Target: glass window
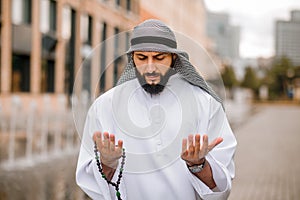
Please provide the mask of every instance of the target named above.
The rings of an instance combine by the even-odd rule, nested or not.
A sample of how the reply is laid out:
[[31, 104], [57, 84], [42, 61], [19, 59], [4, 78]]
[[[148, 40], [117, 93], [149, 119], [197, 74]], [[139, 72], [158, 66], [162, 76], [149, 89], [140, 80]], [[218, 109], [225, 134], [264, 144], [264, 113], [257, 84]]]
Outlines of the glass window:
[[15, 24], [29, 24], [31, 23], [32, 11], [32, 1], [30, 0], [13, 0], [12, 3], [12, 22]]
[[66, 19], [66, 21], [70, 22], [70, 34], [68, 40], [67, 39], [66, 52], [65, 67], [66, 71], [65, 84], [65, 89], [66, 93], [70, 95], [71, 94], [73, 93], [74, 75], [75, 55], [75, 45], [76, 25], [76, 11], [70, 8], [69, 19]]
[[81, 15], [81, 19], [80, 17], [81, 23], [80, 27], [81, 39], [82, 43], [87, 43], [88, 39], [88, 32], [89, 22], [88, 15], [85, 14]]
[[116, 5], [119, 6], [120, 6], [120, 4], [121, 0], [116, 0]]
[[52, 0], [50, 0], [50, 16], [49, 20], [50, 28], [51, 31], [56, 31], [56, 19], [57, 15], [56, 8], [56, 1]]
[[92, 17], [88, 15], [85, 15], [84, 18], [83, 25], [85, 30], [84, 31], [84, 38], [83, 43], [81, 49], [81, 53], [83, 60], [84, 58], [82, 65], [82, 81], [82, 89], [86, 91], [90, 94], [91, 92], [91, 61], [89, 56], [92, 50], [91, 44], [92, 42]]
[[131, 11], [131, 0], [126, 0], [126, 7], [127, 11]]
[[62, 37], [67, 40], [70, 39], [71, 35], [71, 10], [69, 6], [64, 6], [62, 12]]
[[120, 49], [119, 38], [119, 28], [115, 27], [117, 28], [114, 28], [115, 39], [114, 44], [114, 71], [113, 75], [114, 79], [112, 80], [114, 80], [114, 84], [116, 84], [118, 80], [118, 68], [120, 59], [118, 53], [119, 47]]
[[52, 0], [41, 0], [41, 4], [40, 5], [41, 9], [40, 16], [40, 23], [41, 31], [42, 33], [46, 33], [50, 31], [55, 32], [56, 30], [56, 14], [57, 16], [56, 9], [56, 1]]
[[43, 59], [42, 62], [42, 89], [41, 87], [42, 92], [54, 92], [54, 88], [55, 72], [55, 62], [53, 60]]
[[31, 23], [32, 11], [32, 1], [30, 0], [23, 0], [23, 17], [24, 21], [22, 21], [26, 24], [30, 24]]
[[100, 76], [101, 74], [100, 81], [100, 91], [101, 93], [105, 91], [105, 78], [106, 58], [106, 46], [104, 41], [106, 40], [107, 34], [107, 25], [104, 21], [102, 29], [102, 42], [103, 42], [101, 46], [101, 53], [100, 57], [101, 69]]
[[12, 61], [12, 92], [29, 92], [30, 90], [30, 56], [26, 55], [21, 55], [13, 54]]
[[50, 28], [49, 23], [49, 0], [41, 0], [40, 3], [40, 29], [42, 33], [46, 33], [49, 32]]
[[88, 16], [88, 35], [87, 44], [92, 45], [92, 39], [93, 27], [91, 26], [93, 26], [92, 22], [93, 24], [93, 18], [90, 16]]
[[82, 64], [82, 90], [88, 92], [90, 95], [91, 93], [91, 60], [89, 59], [85, 59]]
[[22, 22], [22, 16], [23, 10], [22, 12], [23, 1], [21, 0], [13, 0], [12, 3], [12, 23], [15, 24], [21, 24]]

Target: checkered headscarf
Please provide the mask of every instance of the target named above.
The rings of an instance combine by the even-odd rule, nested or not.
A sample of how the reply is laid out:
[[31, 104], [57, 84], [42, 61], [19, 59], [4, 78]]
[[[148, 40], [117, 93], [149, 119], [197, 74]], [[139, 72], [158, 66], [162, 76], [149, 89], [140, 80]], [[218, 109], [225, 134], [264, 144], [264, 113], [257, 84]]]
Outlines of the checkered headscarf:
[[117, 84], [121, 84], [132, 79], [136, 78], [135, 71], [134, 62], [132, 56], [132, 52], [136, 51], [159, 52], [175, 53], [177, 57], [174, 62], [173, 69], [185, 80], [191, 84], [199, 87], [209, 94], [219, 102], [222, 104], [222, 100], [211, 88], [203, 78], [196, 70], [194, 66], [190, 63], [189, 58], [187, 53], [183, 51], [177, 49], [177, 44], [175, 35], [171, 29], [162, 22], [158, 20], [150, 19], [152, 20], [147, 20], [142, 23], [134, 28], [133, 33], [131, 40], [131, 45], [127, 53], [128, 59], [128, 63], [123, 72]]

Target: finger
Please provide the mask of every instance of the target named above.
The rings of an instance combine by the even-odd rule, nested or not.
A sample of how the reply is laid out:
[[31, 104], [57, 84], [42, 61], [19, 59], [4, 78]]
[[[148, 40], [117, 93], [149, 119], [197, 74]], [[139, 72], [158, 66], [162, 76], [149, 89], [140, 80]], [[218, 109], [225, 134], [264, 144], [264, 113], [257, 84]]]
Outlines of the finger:
[[99, 133], [102, 134], [100, 132], [96, 131], [95, 133], [94, 131], [93, 137], [93, 141], [96, 142], [97, 140], [97, 136]]
[[114, 134], [110, 134], [109, 139], [109, 147], [111, 151], [115, 151], [115, 138]]
[[188, 138], [188, 143], [189, 147], [191, 145], [193, 145], [193, 139], [194, 141], [193, 135], [189, 135]]
[[97, 131], [98, 132], [95, 132], [93, 136], [93, 140], [96, 144], [97, 146], [98, 151], [100, 147], [101, 149], [102, 143], [102, 136], [101, 132]]
[[201, 156], [205, 156], [207, 154], [208, 150], [208, 136], [205, 134], [204, 134], [202, 139], [203, 141], [202, 145], [200, 150], [202, 154]]
[[198, 154], [199, 154], [200, 148], [200, 138], [201, 138], [200, 134], [196, 134], [195, 137], [195, 153]]
[[182, 141], [182, 154], [186, 153], [187, 147], [187, 140], [185, 137]]
[[216, 139], [215, 147], [216, 146], [223, 142], [223, 138], [219, 137]]
[[193, 156], [195, 151], [194, 144], [193, 140], [194, 141], [193, 135], [189, 135], [188, 138], [188, 146], [189, 144], [188, 149], [188, 154], [189, 156]]
[[98, 142], [96, 141], [100, 139], [98, 138], [102, 139], [101, 136], [101, 132], [100, 131], [96, 131], [95, 133], [94, 131], [93, 137], [93, 141], [96, 142]]
[[123, 148], [123, 141], [122, 140], [118, 140], [118, 146], [117, 147], [122, 150]]
[[212, 150], [214, 147], [218, 145], [222, 142], [223, 142], [223, 138], [219, 137], [217, 138], [213, 141], [213, 142], [208, 145], [208, 151]]
[[104, 132], [103, 135], [103, 147], [105, 148], [109, 148], [109, 133], [108, 132]]
[[118, 140], [118, 143], [116, 147], [116, 152], [117, 150], [118, 154], [122, 155], [123, 149], [123, 141], [122, 140]]

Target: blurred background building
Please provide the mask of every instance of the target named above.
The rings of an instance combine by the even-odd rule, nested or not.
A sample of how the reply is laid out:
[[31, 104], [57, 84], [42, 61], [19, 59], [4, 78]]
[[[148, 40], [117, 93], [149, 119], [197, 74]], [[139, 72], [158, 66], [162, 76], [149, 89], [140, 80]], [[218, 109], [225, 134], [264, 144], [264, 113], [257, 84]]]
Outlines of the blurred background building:
[[300, 66], [300, 10], [294, 10], [290, 12], [291, 17], [289, 21], [280, 20], [276, 21], [275, 38], [275, 43], [276, 57], [279, 58], [284, 56], [289, 58], [295, 66]]
[[[1, 66], [1, 94], [6, 94], [18, 92], [33, 94], [49, 93], [58, 94], [71, 94], [72, 92], [76, 73], [88, 50], [95, 48], [101, 42], [119, 32], [130, 29], [139, 21], [139, 1], [135, 0], [118, 0], [114, 1], [102, 0], [89, 0], [85, 1], [79, 0], [1, 0]], [[88, 73], [86, 79], [93, 82], [97, 78], [91, 76], [100, 74], [102, 67], [105, 63], [102, 62]], [[105, 80], [98, 89], [104, 90], [110, 87], [114, 81], [112, 74], [108, 73]], [[102, 57], [107, 55], [112, 53], [104, 50]], [[95, 87], [90, 89], [94, 91]]]
[[240, 58], [239, 54], [240, 36], [240, 29], [238, 26], [234, 26], [230, 24], [230, 17], [228, 13], [217, 13], [207, 12], [206, 29], [207, 35], [212, 39], [213, 43], [213, 49], [216, 54], [220, 57], [221, 57], [223, 62], [226, 63], [231, 63], [235, 60]]
[[196, 42], [200, 43], [205, 48], [207, 47], [208, 39], [206, 35], [206, 10], [204, 2], [201, 0], [177, 0], [176, 3], [172, 0], [164, 0], [166, 1], [155, 0], [149, 1], [145, 0], [141, 0], [141, 21], [150, 18], [154, 18], [159, 19], [163, 21], [171, 27], [175, 31], [186, 35], [192, 38]]

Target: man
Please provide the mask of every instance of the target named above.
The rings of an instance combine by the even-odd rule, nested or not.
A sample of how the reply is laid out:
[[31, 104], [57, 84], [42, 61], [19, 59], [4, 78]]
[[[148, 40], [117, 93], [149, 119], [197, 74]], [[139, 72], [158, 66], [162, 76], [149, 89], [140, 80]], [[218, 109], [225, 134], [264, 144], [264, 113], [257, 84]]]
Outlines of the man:
[[117, 86], [100, 96], [92, 105], [87, 116], [77, 168], [76, 179], [79, 186], [93, 199], [163, 200], [186, 199], [190, 200], [203, 199], [227, 199], [231, 189], [231, 181], [234, 176], [234, 167], [233, 158], [236, 146], [236, 141], [226, 118], [221, 101], [206, 83], [191, 64], [186, 53], [177, 49], [175, 34], [163, 22], [156, 20], [147, 20], [139, 25], [134, 29], [130, 48], [128, 52], [128, 63], [119, 81]]

